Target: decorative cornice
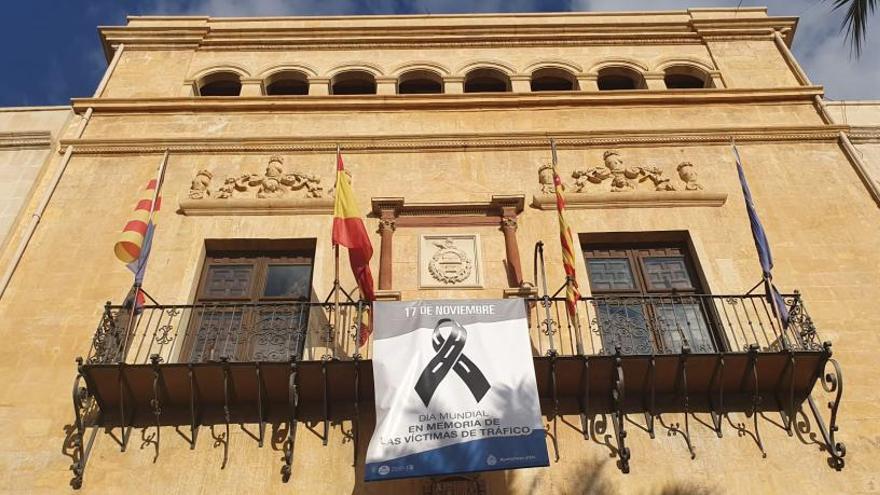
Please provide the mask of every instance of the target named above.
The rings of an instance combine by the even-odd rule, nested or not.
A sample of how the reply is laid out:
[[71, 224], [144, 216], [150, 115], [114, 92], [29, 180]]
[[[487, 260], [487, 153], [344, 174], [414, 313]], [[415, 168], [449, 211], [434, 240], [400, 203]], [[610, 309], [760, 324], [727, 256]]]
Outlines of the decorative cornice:
[[876, 143], [880, 142], [880, 125], [875, 125], [873, 126], [851, 126], [847, 133], [853, 143], [857, 144], [872, 143]]
[[[719, 207], [725, 204], [728, 196], [726, 193], [712, 193], [693, 191], [669, 191], [653, 192], [621, 192], [599, 193], [569, 193], [565, 195], [567, 209], [649, 208], [668, 207]], [[554, 195], [546, 195], [534, 195], [532, 205], [535, 209], [544, 210], [556, 210], [556, 199]]]
[[128, 26], [99, 28], [107, 52], [111, 46], [124, 42], [127, 47], [183, 47], [196, 45], [202, 50], [276, 50], [452, 47], [547, 45], [697, 43], [710, 36], [733, 36], [739, 39], [762, 37], [775, 30], [792, 32], [797, 20], [791, 17], [768, 17], [763, 9], [718, 10], [714, 11], [693, 9], [687, 11], [602, 13], [523, 14], [337, 17], [217, 18], [203, 17], [132, 17]]
[[478, 110], [490, 108], [526, 108], [570, 106], [687, 105], [710, 103], [740, 103], [796, 101], [812, 101], [814, 96], [823, 94], [822, 86], [798, 86], [783, 88], [747, 89], [711, 88], [672, 92], [664, 90], [598, 91], [569, 91], [533, 93], [473, 93], [467, 94], [323, 96], [314, 95], [302, 96], [201, 97], [133, 98], [77, 98], [72, 100], [74, 112], [81, 113], [92, 107], [95, 114], [108, 113], [144, 113], [290, 111], [309, 111], [380, 110], [385, 111], [423, 109], [461, 109]]
[[52, 138], [51, 133], [47, 131], [35, 131], [33, 132], [0, 132], [0, 149], [37, 149], [48, 148], [51, 146]]
[[403, 197], [376, 197], [371, 200], [372, 207], [371, 212], [374, 217], [382, 217], [383, 211], [393, 211], [393, 218], [418, 217], [457, 216], [488, 217], [494, 217], [493, 222], [500, 222], [504, 208], [512, 208], [517, 214], [523, 211], [525, 198], [523, 195], [493, 195], [489, 201], [454, 202], [433, 203], [407, 202]]
[[[224, 138], [104, 139], [61, 140], [62, 148], [74, 144], [74, 153], [80, 155], [137, 154], [163, 153], [166, 148], [173, 154], [260, 153], [333, 153], [338, 144], [348, 152], [369, 153], [481, 150], [542, 149], [548, 148], [548, 134], [544, 132], [522, 133], [477, 133], [450, 135], [371, 135], [356, 137], [348, 135], [304, 136], [287, 136], [263, 138], [229, 136]], [[837, 141], [840, 130], [847, 130], [846, 126], [828, 125], [822, 126], [721, 127], [706, 129], [669, 129], [640, 132], [625, 130], [556, 132], [553, 136], [559, 148], [580, 149], [600, 147], [727, 144], [732, 137], [741, 142], [778, 142]]]

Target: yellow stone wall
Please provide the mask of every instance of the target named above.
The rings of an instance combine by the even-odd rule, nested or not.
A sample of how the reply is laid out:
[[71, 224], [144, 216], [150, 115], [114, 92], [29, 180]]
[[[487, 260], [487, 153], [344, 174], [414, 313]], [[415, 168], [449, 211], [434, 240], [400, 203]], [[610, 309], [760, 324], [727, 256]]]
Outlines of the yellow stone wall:
[[[847, 443], [846, 469], [837, 473], [826, 465], [827, 456], [806, 434], [789, 438], [771, 413], [759, 423], [768, 458], [763, 460], [751, 436], [742, 436], [726, 421], [722, 440], [698, 421], [710, 422], [705, 414], [690, 418], [697, 459], [691, 460], [683, 440], [658, 424], [656, 439], [628, 423], [632, 473], [624, 475], [614, 466], [612, 429], [587, 442], [578, 432], [579, 418], [566, 416], [547, 426], [559, 439], [559, 460], [550, 446], [551, 467], [481, 474], [489, 493], [657, 493], [668, 488], [700, 488], [719, 493], [856, 493], [880, 490], [875, 366], [878, 338], [880, 211], [836, 140], [838, 129], [826, 130], [808, 90], [800, 87], [771, 39], [679, 46], [651, 45], [406, 51], [454, 67], [468, 59], [501, 59], [520, 69], [537, 58], [569, 57], [586, 66], [606, 55], [638, 57], [651, 63], [686, 52], [705, 58], [709, 49], [730, 88], [761, 88], [746, 94], [720, 89], [664, 100], [662, 91], [645, 92], [645, 97], [579, 95], [563, 103], [526, 101], [537, 96], [461, 95], [465, 104], [437, 109], [446, 96], [406, 107], [387, 97], [387, 108], [367, 105], [381, 96], [350, 98], [364, 108], [346, 108], [327, 97], [311, 109], [287, 107], [248, 109], [235, 103], [201, 108], [197, 99], [181, 98], [175, 108], [102, 106], [102, 98], [76, 102], [77, 112], [96, 108], [81, 140], [65, 141], [77, 149], [0, 305], [0, 377], [0, 423], [5, 426], [5, 448], [0, 449], [0, 489], [9, 493], [58, 493], [70, 489], [66, 440], [73, 417], [70, 394], [76, 356], [86, 354], [106, 300], [121, 301], [131, 282], [131, 274], [112, 255], [112, 246], [145, 183], [153, 176], [164, 146], [172, 146], [157, 233], [145, 284], [160, 302], [192, 301], [207, 238], [316, 238], [314, 292], [322, 299], [333, 283], [329, 215], [252, 216], [248, 215], [188, 216], [177, 211], [197, 170], [213, 170], [215, 187], [226, 175], [262, 172], [270, 154], [284, 157], [286, 170], [317, 174], [329, 189], [334, 163], [332, 145], [340, 140], [362, 211], [369, 212], [371, 197], [402, 197], [415, 202], [487, 201], [493, 194], [525, 196], [527, 205], [520, 217], [517, 235], [525, 278], [531, 280], [533, 245], [541, 239], [547, 244], [548, 276], [559, 283], [563, 280], [555, 212], [529, 207], [538, 189], [537, 166], [550, 157], [545, 136], [565, 134], [559, 149], [560, 170], [569, 183], [572, 170], [600, 165], [604, 150], [619, 149], [628, 165], [654, 164], [679, 184], [674, 167], [684, 159], [695, 164], [706, 192], [728, 194], [724, 206], [573, 209], [566, 216], [575, 234], [687, 230], [711, 293], [744, 293], [761, 277], [728, 138], [736, 134], [750, 185], [776, 257], [775, 280], [783, 291], [800, 290], [822, 338], [832, 341], [847, 380], [838, 437]], [[354, 468], [348, 421], [332, 425], [328, 447], [321, 446], [320, 424], [299, 425], [290, 484], [280, 482], [282, 428], [270, 428], [268, 445], [258, 449], [251, 425], [232, 425], [228, 465], [221, 469], [222, 449], [205, 426], [194, 452], [174, 428], [163, 427], [157, 454], [153, 428], [135, 429], [126, 453], [104, 432], [99, 433], [86, 470], [83, 493], [422, 493], [424, 480], [363, 484], [363, 457], [373, 422], [371, 402], [362, 404], [362, 444]], [[394, 287], [406, 299], [444, 297], [501, 297], [505, 287], [503, 239], [498, 228], [399, 228], [395, 234]], [[289, 62], [284, 51], [141, 50], [128, 44], [103, 98], [177, 97], [184, 80], [200, 68], [231, 60], [257, 74], [261, 67]], [[418, 234], [439, 232], [480, 233], [487, 275], [484, 289], [453, 291], [419, 290], [415, 268]], [[320, 71], [363, 58], [388, 70], [406, 61], [396, 50], [314, 51], [296, 55]], [[370, 19], [215, 21], [221, 25], [275, 26], [313, 23], [315, 27], [387, 21]], [[624, 14], [522, 18], [522, 23], [613, 22]], [[207, 20], [132, 18], [130, 26], [199, 26]], [[374, 247], [373, 274], [378, 274], [378, 220], [366, 218]], [[492, 25], [495, 17], [452, 16], [446, 23]], [[696, 19], [730, 18], [730, 11], [693, 11]], [[662, 21], [688, 22], [688, 13], [656, 14]], [[462, 143], [431, 147], [431, 141], [455, 134]], [[317, 360], [323, 351], [313, 339], [305, 357]], [[578, 278], [588, 293], [583, 259], [577, 258]], [[665, 424], [683, 423], [682, 414], [663, 415]], [[730, 414], [731, 422], [752, 425], [742, 414]], [[747, 11], [745, 19], [767, 20], [760, 12]], [[343, 269], [343, 287], [355, 285]], [[422, 17], [413, 24], [440, 22]], [[767, 88], [787, 89], [777, 96]]]

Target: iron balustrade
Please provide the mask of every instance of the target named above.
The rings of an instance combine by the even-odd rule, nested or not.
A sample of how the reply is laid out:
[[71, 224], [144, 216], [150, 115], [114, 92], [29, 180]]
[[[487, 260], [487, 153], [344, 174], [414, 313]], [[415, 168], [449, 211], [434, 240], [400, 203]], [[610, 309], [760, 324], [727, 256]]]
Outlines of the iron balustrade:
[[[306, 359], [332, 359], [340, 357], [353, 357], [361, 351], [355, 347], [357, 331], [363, 323], [363, 303], [339, 303], [339, 323], [335, 321], [335, 304], [327, 302], [273, 302], [269, 303], [209, 303], [185, 305], [147, 305], [133, 313], [126, 307], [106, 304], [86, 362], [90, 364], [124, 363], [129, 364], [149, 364], [155, 360], [162, 363], [243, 362], [275, 362]], [[310, 354], [305, 355], [307, 346]]]
[[582, 297], [578, 303], [576, 319], [570, 318], [563, 297], [530, 298], [529, 324], [535, 355], [612, 355], [618, 347], [623, 355], [652, 355], [679, 354], [683, 351], [699, 354], [711, 354], [749, 351], [755, 345], [759, 351], [771, 352], [787, 350], [820, 350], [822, 346], [812, 321], [805, 308], [800, 293], [783, 296], [790, 315], [788, 326], [783, 326], [764, 296], [759, 294], [733, 295], [624, 295]]
[[[623, 355], [678, 354], [685, 348], [694, 353], [747, 352], [754, 344], [761, 351], [800, 350], [821, 350], [821, 343], [800, 295], [796, 293], [784, 297], [791, 318], [785, 329], [762, 294], [714, 295], [602, 296], [584, 297], [579, 302], [576, 322], [568, 316], [563, 298], [528, 298], [530, 334], [535, 355], [611, 355], [619, 346]], [[131, 364], [149, 364], [154, 355], [163, 363], [188, 363], [227, 360], [232, 362], [251, 361], [267, 362], [309, 359], [348, 359], [369, 355], [371, 341], [359, 350], [355, 345], [358, 329], [367, 323], [363, 303], [346, 302], [339, 305], [339, 323], [335, 324], [335, 305], [328, 302], [276, 302], [270, 303], [216, 303], [181, 305], [146, 305], [134, 315], [124, 306], [106, 305], [86, 361], [90, 364], [122, 363]]]
[[[692, 458], [696, 455], [690, 432], [690, 418], [696, 414], [709, 415], [704, 423], [720, 437], [728, 423], [742, 436], [750, 436], [765, 456], [758, 418], [778, 412], [781, 426], [790, 436], [816, 436], [829, 456], [830, 467], [843, 469], [846, 446], [836, 439], [838, 410], [844, 389], [840, 367], [832, 357], [831, 344], [821, 341], [798, 293], [783, 296], [791, 319], [784, 327], [763, 295], [642, 295], [582, 297], [577, 303], [576, 318], [570, 318], [563, 298], [546, 296], [525, 298], [541, 410], [552, 420], [551, 444], [559, 456], [557, 419], [564, 415], [579, 415], [584, 440], [609, 432], [620, 470], [629, 473], [631, 456], [626, 429], [635, 417], [644, 417], [644, 430], [654, 439], [656, 421], [663, 426], [665, 414], [678, 414], [683, 421], [670, 429], [683, 438]], [[365, 302], [323, 302], [210, 303], [183, 305], [148, 305], [133, 313], [126, 307], [107, 304], [86, 359], [79, 359], [73, 391], [72, 486], [81, 486], [91, 446], [98, 431], [117, 429], [120, 449], [125, 450], [133, 428], [154, 427], [156, 455], [162, 427], [189, 425], [189, 446], [194, 449], [202, 426], [225, 426], [223, 466], [228, 459], [229, 431], [234, 423], [256, 423], [257, 443], [262, 447], [267, 423], [284, 424], [282, 480], [290, 479], [298, 421], [323, 422], [322, 441], [327, 445], [331, 422], [350, 418], [354, 466], [359, 462], [360, 404], [373, 399], [372, 340], [358, 349], [355, 338], [369, 320]], [[731, 414], [744, 414], [753, 424], [731, 419]], [[809, 428], [808, 413], [816, 430]]]

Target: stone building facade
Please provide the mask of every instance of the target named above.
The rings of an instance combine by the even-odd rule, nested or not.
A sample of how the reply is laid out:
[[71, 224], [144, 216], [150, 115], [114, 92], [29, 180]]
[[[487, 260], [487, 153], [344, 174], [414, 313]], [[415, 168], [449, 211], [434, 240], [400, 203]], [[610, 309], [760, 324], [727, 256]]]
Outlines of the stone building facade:
[[[2, 416], [8, 440], [0, 456], [0, 485], [11, 492], [54, 493], [82, 484], [82, 492], [341, 493], [716, 493], [871, 492], [880, 489], [875, 369], [880, 230], [876, 127], [838, 118], [789, 52], [798, 19], [768, 16], [763, 8], [631, 13], [252, 18], [130, 17], [126, 26], [99, 28], [110, 66], [94, 97], [73, 99], [74, 118], [49, 168], [64, 171], [21, 258], [4, 251], [17, 267], [0, 301]], [[340, 147], [376, 251], [372, 264], [381, 300], [522, 297], [528, 302], [551, 467], [434, 479], [363, 483], [364, 454], [373, 424], [369, 342], [356, 361], [352, 335], [360, 314], [343, 293], [340, 313], [332, 303], [334, 261], [330, 235], [336, 146]], [[138, 317], [119, 307], [133, 279], [113, 255], [113, 244], [166, 150], [169, 156], [145, 287], [153, 300]], [[541, 240], [550, 296], [564, 281], [549, 163], [554, 139], [578, 255], [575, 268], [583, 297], [579, 322], [568, 321], [557, 299], [545, 317], [536, 245]], [[734, 138], [775, 256], [774, 278], [797, 322], [786, 332], [751, 288], [762, 279], [730, 143]], [[838, 403], [842, 382], [821, 342], [828, 340], [846, 377], [846, 393]], [[357, 300], [354, 280], [343, 268], [340, 287]], [[77, 355], [85, 358], [71, 398]]]
[[70, 107], [32, 107], [0, 108], [0, 175], [4, 189], [0, 203], [0, 246], [6, 246], [9, 242], [8, 237], [14, 226], [21, 218], [24, 206], [35, 191], [35, 186], [44, 173], [44, 167], [72, 115]]

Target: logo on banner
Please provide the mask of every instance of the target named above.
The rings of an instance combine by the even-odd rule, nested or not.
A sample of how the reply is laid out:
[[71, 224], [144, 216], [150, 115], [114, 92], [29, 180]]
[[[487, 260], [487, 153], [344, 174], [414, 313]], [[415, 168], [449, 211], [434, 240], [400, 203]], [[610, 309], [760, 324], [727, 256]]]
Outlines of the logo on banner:
[[[463, 353], [467, 337], [467, 330], [457, 321], [447, 318], [439, 319], [432, 333], [432, 345], [436, 354], [423, 370], [414, 388], [427, 408], [437, 388], [448, 375], [450, 370], [456, 373], [470, 391], [478, 404], [491, 387], [484, 375], [474, 362]], [[449, 336], [445, 340], [441, 333], [441, 327], [446, 324], [451, 324]]]

